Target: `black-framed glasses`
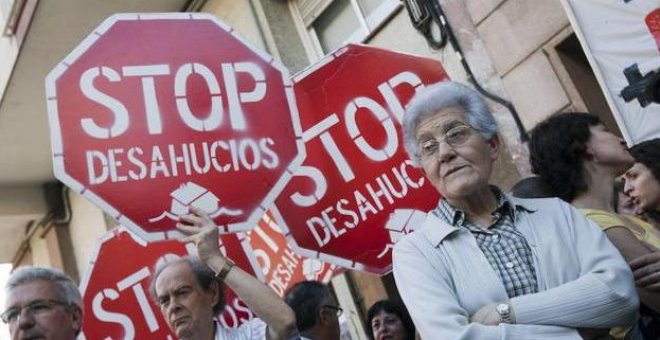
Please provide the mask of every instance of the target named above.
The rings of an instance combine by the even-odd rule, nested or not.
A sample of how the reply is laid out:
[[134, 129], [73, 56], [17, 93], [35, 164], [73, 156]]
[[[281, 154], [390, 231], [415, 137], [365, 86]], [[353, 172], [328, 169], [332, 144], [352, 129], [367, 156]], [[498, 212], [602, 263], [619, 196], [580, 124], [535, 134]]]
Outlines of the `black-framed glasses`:
[[341, 316], [342, 312], [343, 314], [343, 310], [341, 307], [332, 305], [324, 305], [320, 307], [322, 308], [326, 308], [334, 310], [337, 317]]
[[49, 312], [58, 306], [63, 306], [67, 307], [71, 304], [61, 301], [49, 299], [45, 300], [37, 300], [30, 303], [22, 307], [12, 307], [0, 314], [0, 318], [3, 322], [7, 324], [16, 322], [23, 311], [27, 314], [34, 316], [38, 316]]
[[466, 125], [459, 125], [450, 129], [439, 139], [436, 137], [419, 140], [418, 145], [419, 155], [423, 158], [428, 158], [436, 154], [440, 146], [443, 142], [447, 144], [451, 147], [456, 147], [465, 143], [473, 133], [473, 127]]

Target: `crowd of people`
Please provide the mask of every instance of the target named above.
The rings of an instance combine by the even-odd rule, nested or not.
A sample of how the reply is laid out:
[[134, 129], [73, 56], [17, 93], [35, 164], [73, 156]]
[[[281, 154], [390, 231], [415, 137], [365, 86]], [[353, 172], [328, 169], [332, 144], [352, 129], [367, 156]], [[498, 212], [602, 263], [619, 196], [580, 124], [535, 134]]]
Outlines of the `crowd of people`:
[[[557, 114], [540, 123], [531, 131], [530, 163], [536, 176], [522, 180], [512, 188], [511, 194], [490, 183], [491, 174], [503, 146], [493, 114], [479, 92], [455, 82], [443, 82], [426, 87], [412, 99], [403, 118], [404, 146], [410, 158], [443, 196], [421, 226], [396, 244], [393, 253], [394, 278], [403, 303], [391, 300], [378, 301], [369, 308], [365, 322], [368, 336], [371, 340], [459, 339], [660, 339], [660, 139], [650, 140], [631, 147], [605, 127], [594, 114], [582, 113]], [[182, 215], [176, 228], [186, 235], [181, 242], [195, 242], [198, 256], [160, 261], [154, 268], [149, 290], [168, 327], [180, 339], [210, 340], [231, 339], [340, 339], [340, 317], [343, 311], [329, 287], [317, 281], [303, 281], [288, 290], [283, 299], [255, 278], [234, 265], [218, 248], [218, 229], [210, 217], [194, 207], [189, 214]], [[75, 339], [82, 328], [82, 299], [72, 279], [56, 269], [27, 267], [15, 270], [7, 285], [7, 308], [0, 316], [9, 326], [13, 339]], [[215, 320], [224, 307], [224, 287], [230, 287], [258, 317], [234, 329], [225, 328]]]

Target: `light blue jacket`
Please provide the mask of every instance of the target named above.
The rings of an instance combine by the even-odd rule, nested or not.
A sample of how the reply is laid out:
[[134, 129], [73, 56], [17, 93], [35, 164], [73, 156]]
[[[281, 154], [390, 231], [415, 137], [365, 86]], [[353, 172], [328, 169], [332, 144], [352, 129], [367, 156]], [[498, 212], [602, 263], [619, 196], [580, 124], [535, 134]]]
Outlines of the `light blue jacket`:
[[448, 224], [433, 214], [429, 214], [423, 226], [397, 243], [393, 255], [394, 275], [398, 289], [423, 339], [433, 340], [456, 339], [479, 340], [498, 339], [582, 339], [575, 328], [610, 328], [635, 323], [639, 303], [631, 271], [617, 250], [598, 227], [570, 205], [558, 199], [520, 199], [507, 196], [516, 209], [515, 227], [524, 235], [532, 249], [538, 284], [538, 293], [515, 297], [510, 300], [517, 324], [502, 324], [493, 327], [469, 322], [469, 317], [488, 304], [505, 302], [509, 299], [502, 283], [479, 248], [473, 235], [464, 228], [457, 228]]

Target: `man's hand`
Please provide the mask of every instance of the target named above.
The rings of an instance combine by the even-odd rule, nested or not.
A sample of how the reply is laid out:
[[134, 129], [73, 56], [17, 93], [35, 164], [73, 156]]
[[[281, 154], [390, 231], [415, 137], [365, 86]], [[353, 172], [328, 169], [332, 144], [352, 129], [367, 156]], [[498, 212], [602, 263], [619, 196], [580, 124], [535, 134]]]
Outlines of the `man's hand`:
[[641, 256], [629, 262], [629, 264], [633, 272], [637, 285], [652, 290], [660, 290], [660, 252], [653, 252], [646, 255]]
[[187, 236], [179, 240], [182, 242], [192, 242], [196, 245], [199, 259], [207, 263], [212, 257], [221, 257], [224, 261], [224, 257], [219, 247], [219, 234], [217, 225], [213, 221], [204, 211], [196, 207], [190, 206], [190, 214], [180, 215], [176, 228]]
[[483, 307], [475, 313], [475, 314], [471, 316], [470, 321], [476, 323], [494, 326], [499, 325], [502, 321], [500, 314], [497, 312], [497, 308], [498, 304], [496, 303], [494, 304], [489, 304]]

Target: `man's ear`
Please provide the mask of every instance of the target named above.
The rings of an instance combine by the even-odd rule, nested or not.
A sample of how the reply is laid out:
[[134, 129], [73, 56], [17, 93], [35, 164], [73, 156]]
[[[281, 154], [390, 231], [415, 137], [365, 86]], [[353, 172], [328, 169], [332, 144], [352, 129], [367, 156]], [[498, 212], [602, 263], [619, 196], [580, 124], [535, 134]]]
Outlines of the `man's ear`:
[[318, 323], [322, 325], [327, 325], [331, 321], [329, 317], [329, 313], [328, 313], [326, 308], [320, 308], [318, 312]]
[[79, 334], [81, 330], [82, 326], [82, 311], [80, 307], [76, 306], [72, 306], [71, 308], [72, 324], [73, 329], [76, 331], [76, 334]]
[[218, 282], [214, 280], [213, 280], [211, 284], [209, 293], [212, 297], [213, 305], [214, 306], [224, 298], [224, 294], [223, 285]]

